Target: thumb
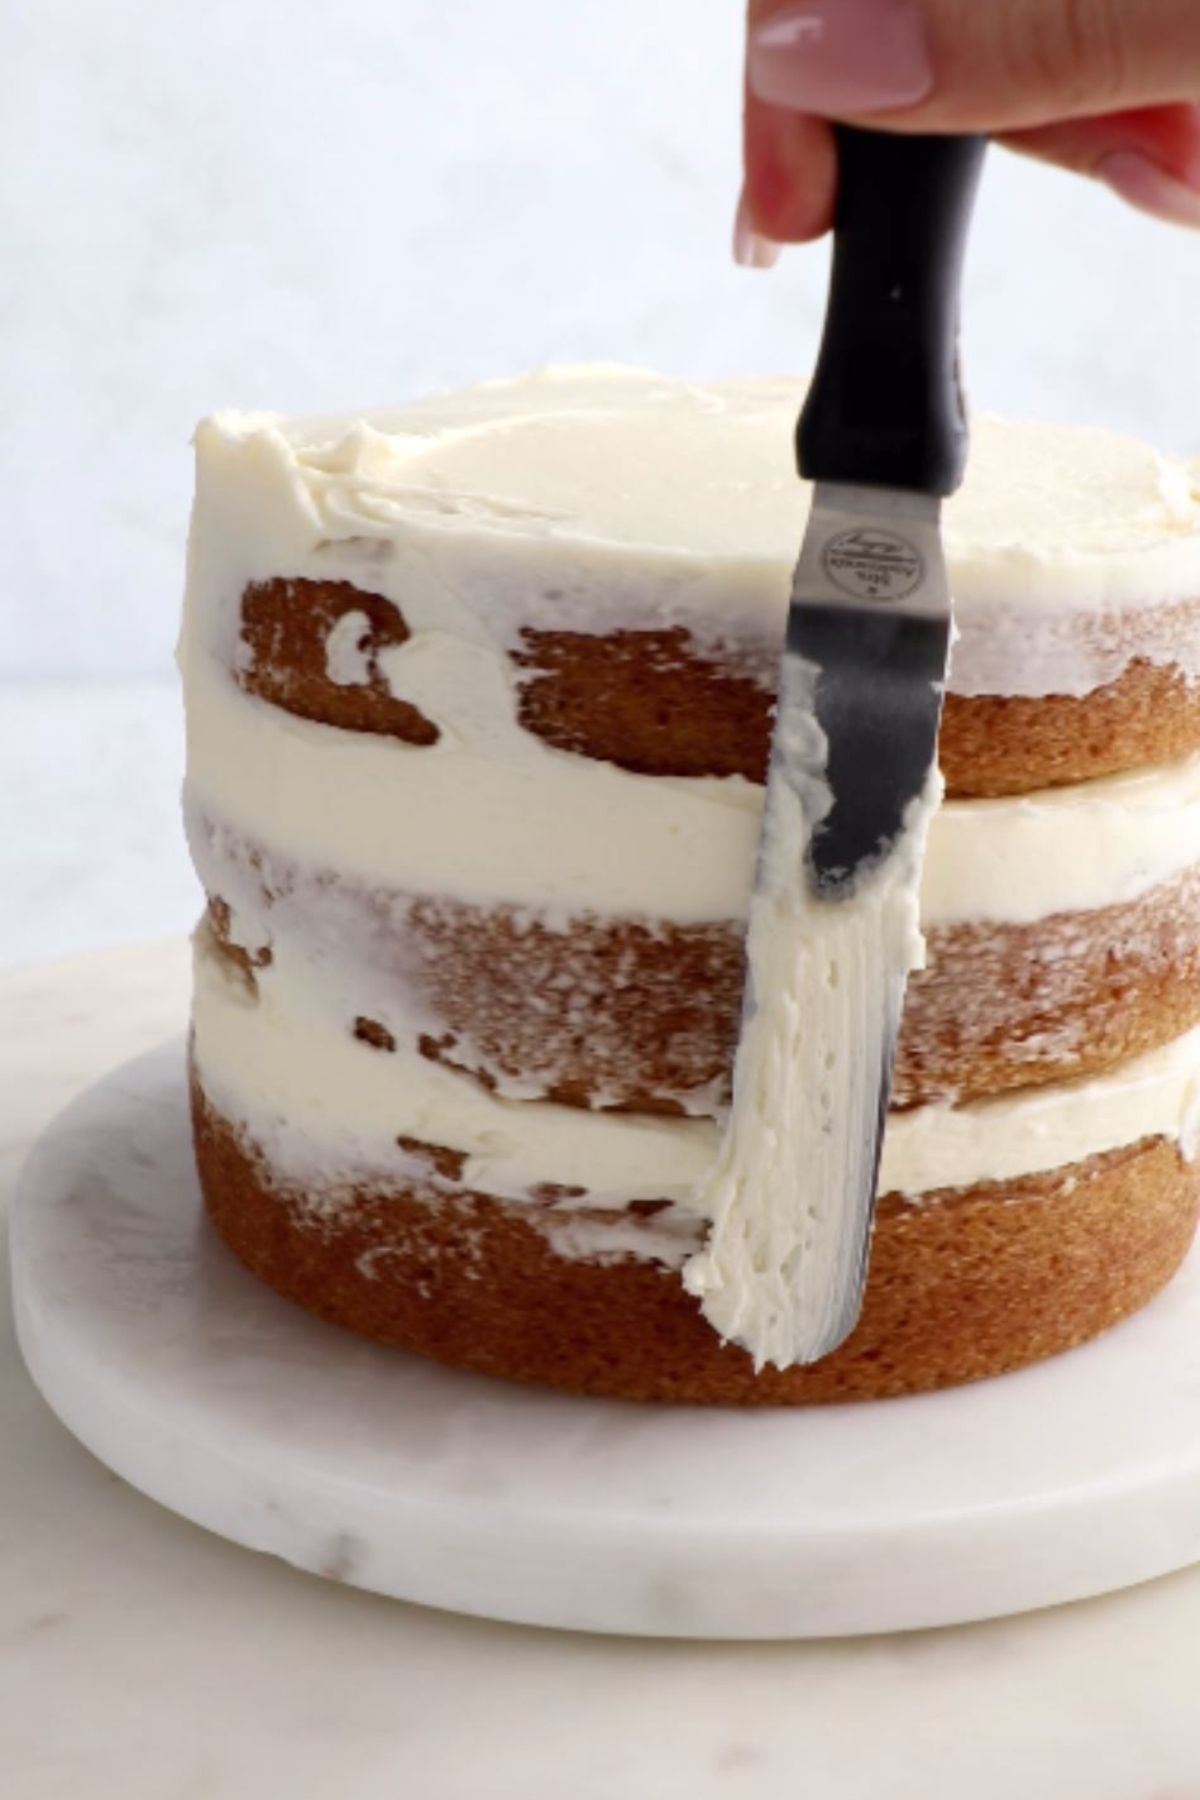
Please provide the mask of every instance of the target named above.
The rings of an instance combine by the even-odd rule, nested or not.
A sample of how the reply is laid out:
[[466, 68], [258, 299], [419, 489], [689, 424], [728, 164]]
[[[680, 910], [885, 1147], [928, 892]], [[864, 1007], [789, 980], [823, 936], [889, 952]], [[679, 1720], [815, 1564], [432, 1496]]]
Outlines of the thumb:
[[1097, 114], [1190, 99], [1200, 90], [1200, 4], [1195, 0], [751, 0], [747, 63], [748, 84], [753, 94], [768, 104], [833, 118], [868, 121], [900, 130], [1007, 132]]

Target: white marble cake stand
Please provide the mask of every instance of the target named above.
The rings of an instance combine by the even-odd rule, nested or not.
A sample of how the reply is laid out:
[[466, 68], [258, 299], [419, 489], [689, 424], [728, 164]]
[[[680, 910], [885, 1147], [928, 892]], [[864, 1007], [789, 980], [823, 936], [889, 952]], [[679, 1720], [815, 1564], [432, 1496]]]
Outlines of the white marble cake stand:
[[953, 1393], [884, 1404], [746, 1414], [581, 1401], [460, 1374], [369, 1345], [305, 1316], [247, 1277], [205, 1225], [190, 1163], [181, 1046], [175, 1043], [126, 1065], [81, 1096], [44, 1135], [22, 1179], [12, 1225], [19, 1340], [36, 1383], [65, 1424], [98, 1458], [157, 1501], [236, 1542], [372, 1591], [476, 1615], [557, 1627], [681, 1637], [778, 1638], [891, 1631], [999, 1616], [1128, 1586], [1200, 1559], [1200, 1259], [1140, 1318], [1046, 1367]]

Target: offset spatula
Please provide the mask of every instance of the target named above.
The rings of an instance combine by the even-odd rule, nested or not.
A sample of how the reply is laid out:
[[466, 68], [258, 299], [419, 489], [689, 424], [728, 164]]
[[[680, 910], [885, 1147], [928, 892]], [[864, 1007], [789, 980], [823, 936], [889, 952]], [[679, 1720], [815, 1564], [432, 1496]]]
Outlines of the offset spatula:
[[715, 1224], [707, 1248], [687, 1269], [687, 1283], [722, 1334], [779, 1366], [817, 1360], [845, 1340], [860, 1312], [895, 1049], [907, 974], [922, 961], [916, 901], [927, 824], [940, 794], [935, 753], [953, 622], [940, 536], [940, 501], [960, 484], [966, 457], [966, 428], [957, 371], [958, 297], [963, 250], [984, 147], [983, 139], [893, 135], [839, 127], [837, 204], [830, 294], [820, 358], [797, 429], [798, 469], [816, 484], [788, 618], [761, 850], [747, 943], [749, 978], [730, 1123], [705, 1198]]

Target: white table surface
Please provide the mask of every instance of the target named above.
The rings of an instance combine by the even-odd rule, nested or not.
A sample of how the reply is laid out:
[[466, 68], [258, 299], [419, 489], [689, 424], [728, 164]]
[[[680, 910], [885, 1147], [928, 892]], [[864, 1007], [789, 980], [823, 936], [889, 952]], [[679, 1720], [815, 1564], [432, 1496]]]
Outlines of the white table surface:
[[[339, 1588], [223, 1543], [165, 1513], [121, 1484], [73, 1442], [35, 1395], [18, 1361], [6, 1318], [0, 1356], [0, 1763], [5, 1800], [396, 1800], [800, 1800], [1194, 1800], [1200, 1795], [1200, 1569], [1100, 1601], [967, 1629], [810, 1645], [695, 1645], [567, 1636], [460, 1620]], [[187, 1005], [184, 949], [175, 942], [0, 977], [0, 1181], [8, 1185], [35, 1132], [86, 1081], [179, 1028]]]

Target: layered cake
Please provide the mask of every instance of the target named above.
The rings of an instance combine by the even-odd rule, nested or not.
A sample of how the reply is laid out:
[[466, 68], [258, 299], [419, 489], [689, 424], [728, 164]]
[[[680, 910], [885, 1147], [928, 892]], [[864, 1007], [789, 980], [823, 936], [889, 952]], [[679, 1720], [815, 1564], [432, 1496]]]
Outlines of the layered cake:
[[454, 1365], [583, 1392], [695, 1403], [789, 1403], [904, 1393], [995, 1374], [1078, 1344], [1145, 1303], [1172, 1275], [1192, 1238], [1200, 1189], [1192, 1155], [1200, 1086], [1200, 510], [1185, 467], [1132, 440], [1098, 430], [976, 421], [968, 481], [945, 514], [958, 631], [939, 753], [947, 797], [931, 823], [920, 903], [928, 966], [909, 985], [864, 1314], [847, 1344], [812, 1367], [762, 1367], [708, 1324], [687, 1279], [708, 1235], [702, 1201], [728, 1107], [744, 977], [744, 948], [784, 616], [807, 504], [791, 451], [800, 388], [774, 380], [698, 386], [604, 367], [550, 372], [359, 418], [221, 415], [201, 426], [182, 659], [188, 715], [187, 831], [210, 904], [197, 936], [192, 1071], [198, 1172], [215, 1228], [258, 1277], [326, 1319]]

